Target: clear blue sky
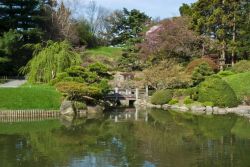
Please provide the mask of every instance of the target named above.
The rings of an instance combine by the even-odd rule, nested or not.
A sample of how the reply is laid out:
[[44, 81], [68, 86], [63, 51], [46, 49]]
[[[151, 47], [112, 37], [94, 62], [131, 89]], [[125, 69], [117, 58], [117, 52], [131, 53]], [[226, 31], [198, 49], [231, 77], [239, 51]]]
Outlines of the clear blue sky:
[[138, 9], [144, 12], [148, 15], [154, 18], [159, 16], [161, 19], [169, 17], [178, 16], [179, 14], [179, 7], [180, 7], [182, 3], [188, 3], [188, 4], [196, 2], [198, 0], [95, 0], [97, 3], [107, 8], [112, 9], [121, 9], [124, 7], [128, 8], [129, 9]]

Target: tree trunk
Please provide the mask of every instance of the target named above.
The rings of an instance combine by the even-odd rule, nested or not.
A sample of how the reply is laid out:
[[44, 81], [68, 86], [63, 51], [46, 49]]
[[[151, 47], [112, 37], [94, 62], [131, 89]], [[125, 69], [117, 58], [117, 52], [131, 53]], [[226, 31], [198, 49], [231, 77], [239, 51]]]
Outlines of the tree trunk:
[[[236, 18], [234, 13], [233, 24], [233, 37], [232, 42], [233, 40], [233, 45], [235, 45], [236, 39]], [[232, 51], [232, 57], [230, 58], [232, 58], [231, 62], [232, 66], [234, 66], [235, 56], [235, 46], [233, 46]]]
[[225, 40], [223, 40], [222, 47], [222, 51], [221, 56], [220, 60], [221, 58], [220, 63], [220, 70], [223, 71], [224, 70], [225, 60], [226, 51]]

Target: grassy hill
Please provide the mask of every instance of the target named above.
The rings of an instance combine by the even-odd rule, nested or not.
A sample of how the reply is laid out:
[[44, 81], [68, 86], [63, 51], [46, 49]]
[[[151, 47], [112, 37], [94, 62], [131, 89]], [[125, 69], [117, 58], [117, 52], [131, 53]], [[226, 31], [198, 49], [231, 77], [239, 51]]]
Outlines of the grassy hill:
[[122, 48], [110, 47], [97, 47], [99, 48], [89, 49], [84, 52], [82, 57], [84, 65], [86, 63], [98, 62], [101, 62], [109, 66], [113, 66], [112, 67], [116, 66], [117, 62], [122, 55]]
[[250, 96], [250, 72], [245, 72], [247, 73], [240, 73], [225, 77], [223, 79], [232, 87], [236, 94], [238, 98], [238, 99], [242, 100], [244, 96]]

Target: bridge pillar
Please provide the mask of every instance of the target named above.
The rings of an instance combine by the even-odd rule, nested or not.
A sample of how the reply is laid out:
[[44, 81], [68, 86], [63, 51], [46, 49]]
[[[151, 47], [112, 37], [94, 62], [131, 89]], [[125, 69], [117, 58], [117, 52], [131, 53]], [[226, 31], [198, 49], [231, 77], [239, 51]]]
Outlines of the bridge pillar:
[[136, 100], [140, 99], [139, 98], [139, 90], [140, 89], [136, 88], [135, 97], [136, 95]]
[[147, 98], [149, 96], [149, 92], [148, 85], [145, 86], [146, 91], [145, 94]]
[[116, 102], [118, 100], [119, 88], [117, 87], [115, 87], [115, 96]]

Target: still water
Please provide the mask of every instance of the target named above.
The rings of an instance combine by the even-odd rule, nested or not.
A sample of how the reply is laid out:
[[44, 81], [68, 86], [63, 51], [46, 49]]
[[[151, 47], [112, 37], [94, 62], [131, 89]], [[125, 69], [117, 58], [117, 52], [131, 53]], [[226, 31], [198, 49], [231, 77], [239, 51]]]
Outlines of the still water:
[[98, 115], [90, 115], [86, 118], [71, 119], [61, 118], [50, 120], [42, 120], [30, 122], [0, 123], [0, 167], [105, 167], [201, 167], [245, 167], [250, 166], [250, 124], [248, 119], [232, 116], [196, 116], [188, 114], [183, 114], [170, 111], [155, 110], [147, 111], [116, 111]]

